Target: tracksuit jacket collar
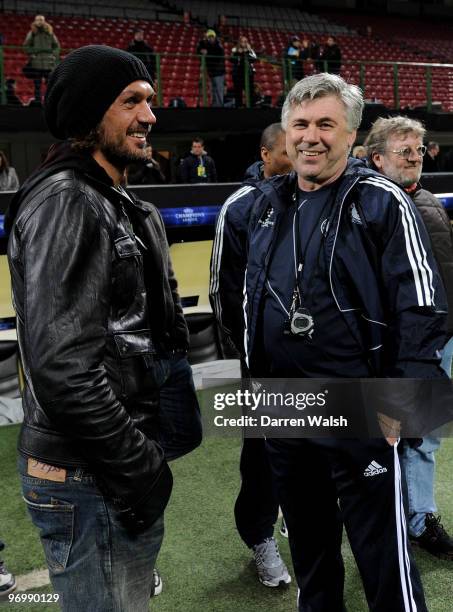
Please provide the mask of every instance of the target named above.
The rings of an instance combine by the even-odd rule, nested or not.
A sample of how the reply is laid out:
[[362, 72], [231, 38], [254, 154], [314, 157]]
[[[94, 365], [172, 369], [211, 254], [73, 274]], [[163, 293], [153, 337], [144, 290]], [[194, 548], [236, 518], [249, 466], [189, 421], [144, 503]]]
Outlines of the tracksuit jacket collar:
[[[287, 207], [290, 202], [295, 189], [297, 176], [294, 171], [285, 175], [278, 175], [271, 178], [258, 181], [250, 176], [244, 183], [246, 185], [250, 184], [263, 193], [270, 201], [275, 210], [282, 210]], [[368, 176], [380, 176], [380, 174], [368, 167], [363, 161], [353, 158], [349, 158], [346, 168], [343, 174], [340, 178], [341, 184], [338, 194], [338, 201], [341, 202], [353, 184], [359, 178], [365, 178]]]

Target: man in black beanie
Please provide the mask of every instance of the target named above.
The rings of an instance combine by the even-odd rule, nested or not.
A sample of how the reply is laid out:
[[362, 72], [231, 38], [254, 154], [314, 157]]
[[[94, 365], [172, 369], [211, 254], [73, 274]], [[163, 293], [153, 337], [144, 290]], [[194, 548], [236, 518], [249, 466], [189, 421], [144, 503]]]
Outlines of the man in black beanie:
[[153, 587], [153, 569], [163, 536], [163, 514], [172, 490], [172, 476], [161, 447], [155, 441], [158, 437], [159, 389], [170, 375], [173, 360], [188, 349], [188, 334], [171, 265], [162, 220], [156, 208], [137, 199], [122, 186], [126, 165], [147, 159], [147, 135], [156, 119], [150, 107], [153, 93], [151, 78], [142, 62], [127, 52], [103, 46], [87, 46], [70, 53], [50, 76], [44, 109], [50, 132], [64, 142], [53, 146], [45, 162], [25, 183], [11, 204], [6, 220], [10, 235], [8, 252], [25, 384], [23, 396], [24, 416], [18, 447], [24, 497], [34, 524], [39, 528], [54, 589], [64, 612], [97, 611], [146, 612]]

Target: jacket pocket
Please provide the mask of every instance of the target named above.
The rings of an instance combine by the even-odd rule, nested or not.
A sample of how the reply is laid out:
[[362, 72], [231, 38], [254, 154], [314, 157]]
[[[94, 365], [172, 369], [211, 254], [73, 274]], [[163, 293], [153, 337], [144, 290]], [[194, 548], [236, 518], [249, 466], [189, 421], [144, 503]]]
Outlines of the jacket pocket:
[[117, 255], [120, 259], [136, 256], [140, 256], [140, 252], [135, 241], [131, 236], [126, 234], [119, 237], [115, 239], [114, 244], [115, 251]]
[[146, 392], [155, 390], [154, 378], [148, 374], [153, 367], [156, 350], [152, 340], [150, 330], [146, 329], [132, 332], [118, 332], [113, 335], [116, 355], [116, 367], [119, 371], [120, 375], [121, 393], [123, 400], [131, 399], [137, 396], [146, 397]]
[[130, 235], [122, 235], [115, 239], [113, 251], [112, 278], [112, 289], [115, 303], [122, 316], [135, 304], [144, 290], [143, 259], [135, 241]]
[[128, 332], [119, 332], [114, 335], [114, 339], [119, 356], [123, 359], [125, 359], [141, 355], [154, 355], [156, 352], [151, 336], [150, 330], [138, 330], [140, 331]]

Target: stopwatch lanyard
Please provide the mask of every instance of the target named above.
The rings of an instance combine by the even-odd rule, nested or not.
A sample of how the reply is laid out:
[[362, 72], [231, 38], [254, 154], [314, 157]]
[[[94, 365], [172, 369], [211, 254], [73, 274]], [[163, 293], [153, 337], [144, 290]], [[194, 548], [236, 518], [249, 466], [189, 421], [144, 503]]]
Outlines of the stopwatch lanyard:
[[[307, 253], [315, 233], [320, 223], [322, 216], [327, 208], [329, 211], [329, 219], [338, 191], [338, 186], [331, 192], [323, 206], [319, 215], [311, 230], [305, 245], [304, 251], [302, 250], [300, 224], [300, 210], [307, 204], [307, 199], [303, 200], [299, 205], [298, 200], [298, 193], [300, 193], [296, 184], [295, 191], [293, 197], [295, 202], [296, 208], [293, 220], [293, 239], [294, 261], [295, 282], [290, 310], [290, 319], [295, 310], [302, 304], [302, 297], [304, 293], [308, 294], [315, 276], [314, 272], [311, 276], [305, 292], [303, 292], [303, 287], [304, 271]], [[319, 261], [319, 257], [323, 246], [324, 235], [322, 235], [315, 261]]]

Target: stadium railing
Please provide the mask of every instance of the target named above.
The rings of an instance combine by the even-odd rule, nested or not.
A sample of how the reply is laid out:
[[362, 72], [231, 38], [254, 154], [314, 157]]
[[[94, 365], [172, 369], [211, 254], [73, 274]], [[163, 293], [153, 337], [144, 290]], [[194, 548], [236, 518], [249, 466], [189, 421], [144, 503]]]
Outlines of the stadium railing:
[[[443, 110], [453, 111], [453, 64], [414, 62], [368, 61], [357, 59], [341, 61], [341, 75], [349, 82], [357, 84], [363, 91], [366, 99], [397, 110], [402, 108], [422, 106], [430, 113], [434, 102], [441, 104]], [[207, 64], [211, 56], [188, 53], [154, 53], [157, 107], [167, 105], [170, 100], [180, 98], [189, 100], [187, 106], [208, 107], [210, 103], [210, 88]], [[256, 95], [252, 90], [252, 72], [254, 76], [253, 81], [260, 86], [261, 92], [260, 106], [278, 106], [295, 81], [292, 60], [285, 58], [280, 58], [270, 55], [261, 55], [252, 63], [245, 58], [244, 105], [249, 108], [257, 105]], [[23, 46], [0, 46], [0, 105], [7, 105], [7, 80], [10, 90], [17, 87], [16, 94], [24, 104], [24, 97], [33, 95], [33, 81], [22, 73], [22, 68], [27, 64], [28, 56]], [[304, 75], [328, 70], [328, 62], [320, 60], [305, 60], [302, 65]], [[226, 85], [231, 83], [230, 77], [232, 66], [231, 56], [226, 55], [225, 60], [227, 76]], [[61, 49], [60, 53], [62, 57], [72, 49]], [[10, 81], [15, 81], [14, 88]]]

